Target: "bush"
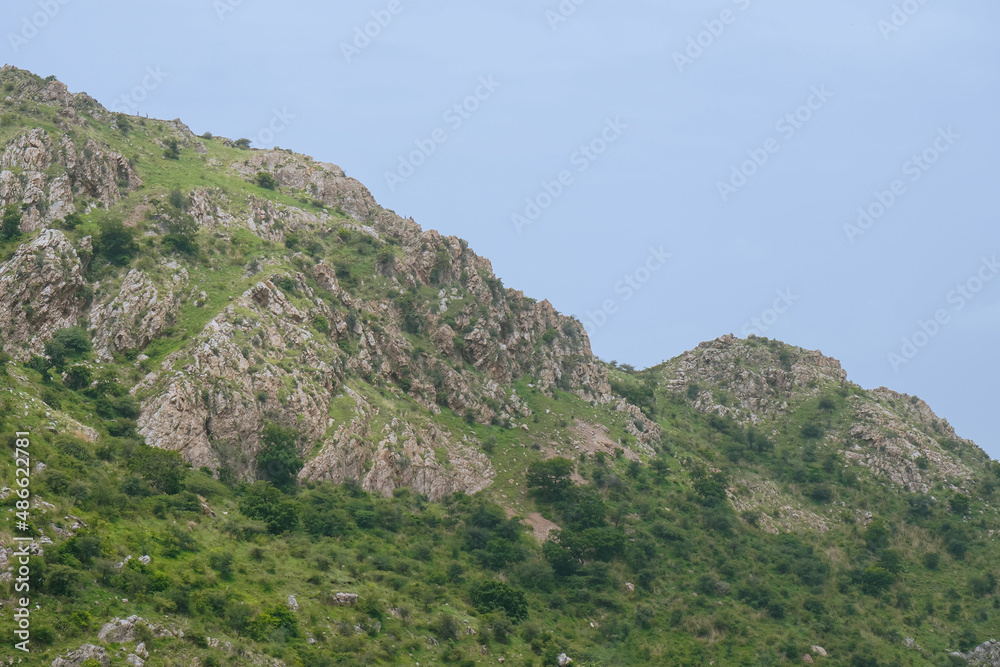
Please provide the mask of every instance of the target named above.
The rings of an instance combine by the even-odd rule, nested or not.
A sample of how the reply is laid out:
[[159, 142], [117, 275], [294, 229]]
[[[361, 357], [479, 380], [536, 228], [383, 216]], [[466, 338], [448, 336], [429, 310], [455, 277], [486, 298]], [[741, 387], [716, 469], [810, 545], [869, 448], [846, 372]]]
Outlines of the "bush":
[[262, 188], [272, 190], [276, 190], [278, 186], [278, 182], [270, 172], [259, 171], [255, 177], [255, 183]]
[[173, 160], [179, 160], [181, 150], [177, 140], [175, 139], [167, 139], [164, 143], [165, 149], [163, 154], [165, 158]]
[[528, 613], [527, 599], [523, 591], [514, 588], [504, 582], [494, 580], [483, 583], [473, 591], [472, 596], [474, 606], [480, 613], [485, 614], [495, 611], [503, 611], [513, 622], [519, 622], [525, 619]]
[[267, 481], [257, 481], [247, 487], [244, 495], [239, 504], [240, 511], [249, 518], [263, 521], [271, 534], [280, 534], [283, 530], [293, 530], [298, 521], [297, 504], [284, 500], [281, 493], [274, 485]]
[[275, 423], [269, 422], [264, 427], [261, 438], [263, 445], [257, 459], [257, 469], [261, 479], [272, 483], [279, 488], [286, 489], [293, 485], [296, 476], [303, 466], [303, 461], [298, 455], [297, 450], [298, 432], [290, 428], [284, 428]]
[[555, 502], [563, 499], [574, 485], [571, 476], [574, 470], [574, 465], [572, 461], [565, 458], [558, 457], [549, 460], [531, 463], [528, 468], [527, 475], [527, 484], [529, 488], [535, 490], [540, 498]]
[[958, 515], [967, 515], [970, 511], [970, 502], [969, 497], [959, 492], [955, 492], [949, 501], [951, 512]]
[[868, 595], [877, 596], [889, 588], [894, 583], [896, 576], [888, 570], [879, 566], [870, 566], [861, 573], [861, 590]]
[[77, 213], [70, 213], [63, 218], [62, 227], [67, 230], [72, 230], [84, 222], [83, 217]]
[[90, 352], [92, 348], [88, 333], [81, 327], [69, 327], [56, 331], [49, 342], [45, 344], [45, 353], [54, 368], [62, 368], [67, 361], [78, 359]]
[[22, 218], [22, 213], [16, 205], [12, 204], [5, 207], [2, 216], [2, 222], [0, 222], [0, 241], [7, 241], [15, 239], [21, 235], [20, 226]]
[[95, 252], [103, 257], [111, 264], [121, 266], [126, 266], [139, 251], [139, 244], [135, 241], [132, 231], [126, 227], [119, 221], [110, 221], [103, 225], [95, 244]]

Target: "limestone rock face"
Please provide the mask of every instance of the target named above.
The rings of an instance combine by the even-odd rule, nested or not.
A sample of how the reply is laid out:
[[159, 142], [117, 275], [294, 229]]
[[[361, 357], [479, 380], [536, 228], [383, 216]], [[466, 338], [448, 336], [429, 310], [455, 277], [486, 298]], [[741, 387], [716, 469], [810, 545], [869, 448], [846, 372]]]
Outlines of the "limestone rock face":
[[147, 625], [154, 638], [183, 638], [183, 632], [172, 628], [166, 628], [160, 625], [147, 623], [143, 618], [135, 614], [126, 618], [116, 618], [103, 625], [98, 634], [98, 639], [107, 643], [127, 643], [137, 641], [137, 627], [140, 623]]
[[662, 377], [667, 389], [686, 396], [698, 411], [731, 418], [744, 427], [753, 426], [764, 429], [811, 401], [838, 396], [846, 398], [848, 409], [853, 413], [847, 425], [824, 433], [820, 442], [836, 448], [851, 463], [864, 467], [913, 492], [926, 493], [935, 481], [942, 480], [952, 489], [964, 489], [973, 472], [961, 460], [987, 460], [972, 442], [958, 438], [948, 422], [937, 417], [923, 400], [881, 388], [865, 391], [848, 381], [839, 362], [819, 353], [752, 336], [743, 341], [730, 335], [705, 343], [665, 364]]
[[975, 667], [1000, 667], [1000, 645], [995, 638], [985, 642], [970, 652], [953, 654], [963, 658], [971, 665]]
[[[259, 434], [269, 416], [287, 426], [295, 426], [310, 442], [320, 438], [326, 429], [327, 398], [338, 378], [334, 368], [318, 357], [313, 333], [300, 325], [306, 317], [269, 280], [257, 284], [209, 322], [190, 347], [166, 358], [161, 371], [151, 373], [133, 391], [147, 395], [139, 421], [140, 432], [151, 445], [177, 450], [196, 466], [229, 466], [236, 474], [247, 475], [259, 445]], [[271, 356], [295, 358], [294, 364], [266, 362], [261, 351]], [[180, 370], [171, 370], [175, 362], [184, 364]]]
[[[46, 229], [16, 251], [12, 258], [0, 266], [0, 338], [5, 352], [20, 360], [43, 353], [44, 344], [56, 330], [76, 325], [87, 304], [84, 292], [85, 284], [82, 274], [85, 267], [84, 262], [63, 233], [57, 230]], [[90, 246], [89, 239], [80, 248], [89, 259]]]
[[[930, 480], [917, 463], [922, 459], [927, 462], [929, 474], [965, 481], [969, 480], [972, 471], [943, 448], [936, 436], [959, 441], [946, 422], [935, 422], [931, 419], [915, 422], [901, 414], [911, 411], [899, 405], [916, 406], [901, 395], [883, 388], [872, 392], [879, 402], [864, 401], [852, 396], [856, 414], [849, 432], [850, 439], [843, 454], [847, 459], [881, 474], [914, 492], [928, 493]], [[921, 430], [918, 425], [928, 425], [928, 431]]]
[[176, 319], [176, 312], [179, 305], [176, 295], [172, 292], [161, 293], [156, 286], [143, 272], [132, 269], [126, 276], [117, 295], [109, 301], [91, 309], [89, 317], [92, 326], [96, 328], [93, 337], [94, 350], [102, 361], [112, 361], [114, 353], [143, 348]]
[[[790, 394], [816, 393], [820, 384], [846, 381], [846, 374], [839, 362], [818, 352], [788, 346], [783, 355], [769, 345], [758, 343], [753, 336], [747, 342], [728, 335], [702, 344], [668, 363], [670, 379], [667, 388], [678, 393], [686, 393], [692, 386], [700, 389], [695, 400], [695, 408], [701, 412], [728, 416], [745, 425], [756, 423], [762, 419], [787, 413]], [[719, 401], [719, 390], [724, 391], [729, 397], [723, 406]]]
[[96, 660], [104, 667], [109, 667], [111, 663], [111, 659], [105, 649], [91, 644], [84, 644], [78, 649], [58, 657], [51, 663], [51, 667], [79, 667], [88, 660]]
[[[390, 496], [395, 488], [405, 486], [436, 500], [457, 491], [473, 493], [489, 486], [495, 474], [487, 456], [467, 444], [450, 442], [443, 432], [431, 426], [420, 429], [398, 418], [392, 418], [386, 423], [380, 417], [378, 410], [349, 388], [344, 389], [356, 403], [353, 419], [341, 425], [332, 437], [326, 439], [320, 453], [308, 462], [299, 474], [300, 480], [327, 480], [338, 483], [348, 479], [357, 479], [366, 490]], [[443, 449], [448, 452], [444, 461], [439, 458], [438, 452]]]
[[54, 140], [44, 129], [36, 128], [8, 143], [0, 159], [0, 205], [17, 204], [25, 208], [21, 224], [22, 231], [31, 232], [74, 212], [74, 196], [83, 196], [95, 200], [103, 207], [112, 206], [125, 192], [141, 186], [141, 180], [128, 160], [119, 153], [93, 139], [73, 139], [68, 133]]

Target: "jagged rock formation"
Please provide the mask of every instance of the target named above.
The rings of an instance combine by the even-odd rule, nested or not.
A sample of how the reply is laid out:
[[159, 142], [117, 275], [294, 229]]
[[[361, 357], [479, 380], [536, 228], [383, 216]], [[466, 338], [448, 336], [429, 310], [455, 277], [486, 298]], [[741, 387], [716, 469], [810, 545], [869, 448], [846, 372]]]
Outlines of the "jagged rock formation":
[[755, 426], [766, 431], [809, 401], [835, 394], [845, 396], [853, 413], [847, 425], [824, 434], [823, 442], [838, 448], [847, 460], [914, 492], [926, 493], [934, 479], [945, 480], [951, 488], [967, 489], [973, 471], [955, 455], [956, 450], [985, 462], [975, 445], [958, 437], [946, 420], [938, 418], [922, 400], [883, 388], [867, 391], [848, 381], [839, 361], [812, 351], [753, 336], [744, 340], [729, 335], [707, 342], [658, 367], [662, 386], [676, 395], [687, 395], [699, 412], [731, 418], [743, 426]]
[[175, 322], [179, 305], [177, 296], [172, 290], [162, 294], [153, 281], [140, 270], [131, 270], [126, 276], [117, 295], [110, 300], [90, 309], [89, 319], [93, 328], [93, 343], [95, 352], [102, 361], [111, 361], [115, 353], [144, 348], [168, 326]]
[[1000, 667], [1000, 644], [998, 644], [996, 639], [991, 639], [967, 653], [952, 653], [953, 656], [964, 658], [968, 663], [974, 667]]
[[114, 204], [124, 191], [133, 190], [141, 185], [141, 180], [128, 160], [118, 153], [90, 138], [84, 139], [65, 134], [54, 141], [43, 128], [35, 128], [8, 144], [0, 160], [0, 204], [18, 204], [25, 208], [21, 226], [22, 231], [32, 231], [74, 212], [74, 197], [81, 197], [94, 200], [104, 207]]
[[74, 326], [86, 310], [88, 288], [82, 275], [91, 251], [89, 237], [80, 244], [82, 258], [63, 233], [57, 230], [47, 229], [19, 248], [11, 259], [0, 266], [0, 328], [3, 350], [17, 359], [42, 354], [45, 342], [59, 329]]

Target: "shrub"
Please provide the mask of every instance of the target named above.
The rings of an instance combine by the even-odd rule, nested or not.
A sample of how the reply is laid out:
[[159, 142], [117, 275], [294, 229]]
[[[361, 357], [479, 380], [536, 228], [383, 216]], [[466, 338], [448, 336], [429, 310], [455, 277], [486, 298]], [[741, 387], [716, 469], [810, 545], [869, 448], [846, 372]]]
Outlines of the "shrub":
[[22, 213], [16, 205], [12, 204], [5, 207], [2, 216], [2, 222], [0, 222], [0, 241], [7, 241], [15, 239], [21, 235], [20, 226], [22, 218]]
[[139, 245], [135, 240], [132, 232], [119, 221], [110, 221], [103, 225], [96, 242], [95, 252], [102, 256], [111, 264], [121, 266], [127, 265], [139, 251]]
[[263, 521], [271, 534], [279, 534], [283, 531], [294, 529], [298, 519], [297, 504], [283, 499], [281, 493], [274, 485], [267, 481], [258, 481], [248, 486], [239, 504], [240, 511], [249, 518]]
[[525, 619], [528, 613], [527, 599], [523, 591], [516, 589], [502, 581], [492, 580], [482, 584], [473, 591], [472, 596], [474, 606], [480, 613], [485, 614], [495, 611], [503, 611], [513, 622], [519, 622]]
[[540, 498], [554, 502], [563, 499], [573, 487], [571, 476], [574, 470], [574, 465], [572, 461], [565, 458], [558, 457], [544, 461], [536, 462], [529, 465], [527, 473], [527, 484], [530, 489], [534, 489]]
[[164, 142], [165, 148], [163, 154], [165, 158], [173, 160], [179, 160], [181, 150], [177, 140], [172, 138], [167, 140]]
[[272, 483], [279, 488], [288, 488], [294, 483], [294, 479], [303, 466], [303, 461], [298, 455], [297, 450], [298, 432], [290, 428], [284, 428], [275, 423], [269, 422], [264, 427], [261, 438], [263, 445], [257, 459], [257, 469], [261, 479]]
[[262, 188], [272, 190], [276, 190], [278, 186], [278, 182], [270, 172], [260, 171], [255, 175], [255, 183]]
[[862, 591], [869, 595], [878, 596], [892, 585], [896, 578], [894, 574], [888, 570], [882, 567], [873, 565], [865, 569], [861, 574], [860, 582]]
[[958, 515], [967, 515], [970, 511], [970, 502], [969, 497], [959, 492], [955, 492], [949, 501], [951, 512]]
[[67, 361], [81, 358], [91, 351], [91, 343], [88, 333], [81, 327], [69, 327], [55, 331], [50, 341], [45, 344], [45, 353], [54, 368], [60, 369]]

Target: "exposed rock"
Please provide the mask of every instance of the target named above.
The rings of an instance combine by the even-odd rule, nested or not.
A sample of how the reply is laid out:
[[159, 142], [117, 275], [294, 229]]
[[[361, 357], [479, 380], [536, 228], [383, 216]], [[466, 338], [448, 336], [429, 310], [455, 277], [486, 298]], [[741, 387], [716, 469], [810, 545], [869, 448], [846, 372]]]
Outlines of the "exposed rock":
[[143, 348], [175, 320], [178, 303], [174, 292], [162, 294], [144, 272], [133, 269], [126, 276], [117, 295], [111, 300], [93, 308], [89, 316], [91, 326], [96, 328], [93, 338], [94, 351], [104, 361], [112, 361], [114, 353]]
[[733, 486], [727, 488], [727, 495], [731, 504], [738, 514], [746, 511], [755, 512], [759, 515], [757, 524], [762, 530], [774, 534], [804, 529], [825, 532], [829, 529], [825, 519], [805, 507], [792, 498], [782, 493], [771, 481], [745, 476], [733, 481]]
[[154, 638], [183, 638], [183, 632], [178, 629], [168, 628], [155, 624], [149, 623], [137, 615], [133, 615], [126, 618], [116, 618], [103, 625], [98, 634], [98, 639], [107, 643], [126, 643], [136, 641], [137, 635], [136, 626], [141, 623], [148, 627]]
[[51, 667], [80, 667], [86, 660], [96, 660], [104, 667], [110, 667], [111, 661], [110, 657], [107, 652], [103, 648], [90, 644], [83, 644], [79, 649], [58, 657], [51, 663]]
[[64, 234], [57, 230], [45, 229], [29, 242], [19, 247], [12, 258], [0, 266], [0, 338], [4, 350], [19, 360], [43, 353], [44, 344], [58, 329], [75, 326], [86, 305], [83, 290], [85, 283], [82, 275], [84, 264]]
[[568, 657], [566, 653], [561, 653], [557, 658], [557, 665], [560, 667], [565, 667], [571, 664], [574, 661]]
[[337, 606], [352, 606], [356, 604], [358, 599], [358, 595], [353, 593], [347, 593], [339, 592], [334, 595], [333, 604]]
[[828, 655], [827, 651], [823, 647], [816, 645], [812, 645], [811, 649], [813, 653], [821, 657], [827, 657]]
[[295, 595], [289, 595], [286, 602], [287, 606], [290, 611], [296, 612], [300, 609], [296, 599]]
[[1000, 643], [995, 639], [990, 639], [969, 652], [964, 653], [956, 652], [951, 654], [965, 659], [969, 665], [976, 667], [1000, 667]]
[[31, 232], [74, 212], [74, 196], [84, 196], [97, 201], [105, 208], [113, 204], [122, 196], [122, 192], [138, 188], [141, 182], [130, 162], [120, 154], [90, 138], [79, 147], [68, 134], [54, 141], [44, 129], [36, 128], [8, 143], [0, 161], [0, 201], [3, 205], [16, 203], [26, 208], [21, 225], [22, 231]]

